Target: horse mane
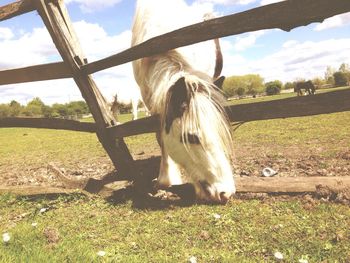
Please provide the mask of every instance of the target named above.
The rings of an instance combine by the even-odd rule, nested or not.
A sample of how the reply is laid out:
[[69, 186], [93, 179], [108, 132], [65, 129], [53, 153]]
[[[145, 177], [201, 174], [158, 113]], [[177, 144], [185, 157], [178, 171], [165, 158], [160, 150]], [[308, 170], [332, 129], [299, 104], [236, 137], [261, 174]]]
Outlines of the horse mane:
[[[209, 142], [215, 141], [223, 150], [227, 155], [231, 155], [232, 151], [232, 141], [228, 119], [223, 107], [224, 97], [219, 89], [213, 83], [213, 78], [201, 72], [195, 71], [176, 49], [161, 55], [151, 58], [154, 62], [151, 69], [149, 69], [152, 73], [149, 83], [154, 88], [151, 100], [152, 111], [161, 114], [161, 128], [165, 127], [166, 112], [169, 105], [168, 91], [174, 84], [178, 80], [183, 77], [185, 81], [186, 88], [190, 96], [188, 108], [184, 113], [182, 117], [182, 142], [188, 150], [192, 146], [186, 136], [189, 134], [198, 134], [200, 138], [205, 138]], [[201, 146], [206, 150], [207, 145], [206, 141], [200, 141]]]
[[[188, 150], [192, 145], [186, 137], [189, 134], [198, 134], [199, 140], [201, 145], [207, 153], [208, 142], [214, 142], [229, 156], [232, 152], [232, 140], [228, 118], [222, 105], [224, 101], [222, 95], [217, 87], [211, 82], [204, 80], [196, 75], [190, 75], [185, 77], [186, 87], [190, 90], [191, 98], [189, 102], [188, 112], [187, 110], [182, 117], [182, 142]], [[206, 141], [201, 141], [204, 137]]]

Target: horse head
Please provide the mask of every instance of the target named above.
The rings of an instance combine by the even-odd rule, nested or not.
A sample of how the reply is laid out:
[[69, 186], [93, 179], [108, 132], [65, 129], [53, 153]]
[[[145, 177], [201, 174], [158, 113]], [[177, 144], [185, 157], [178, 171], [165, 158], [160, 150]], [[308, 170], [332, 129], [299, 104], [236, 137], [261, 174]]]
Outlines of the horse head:
[[212, 78], [199, 74], [195, 74], [181, 77], [169, 88], [166, 101], [166, 109], [161, 117], [162, 123], [162, 131], [161, 133], [163, 145], [170, 157], [185, 170], [189, 181], [194, 185], [196, 192], [198, 198], [203, 200], [226, 203], [235, 191], [235, 189], [230, 161], [231, 147], [231, 137], [229, 127], [226, 116], [222, 107], [222, 96], [218, 89], [223, 85], [224, 77], [219, 78], [213, 82]]

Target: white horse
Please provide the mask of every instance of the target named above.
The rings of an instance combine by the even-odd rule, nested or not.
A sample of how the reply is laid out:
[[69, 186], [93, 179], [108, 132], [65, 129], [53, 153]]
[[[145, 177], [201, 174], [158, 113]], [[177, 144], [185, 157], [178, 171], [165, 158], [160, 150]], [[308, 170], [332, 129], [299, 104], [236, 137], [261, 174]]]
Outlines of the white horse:
[[119, 108], [118, 108], [120, 103], [127, 104], [125, 105], [131, 104], [132, 118], [132, 120], [137, 120], [138, 116], [139, 104], [142, 104], [146, 116], [149, 116], [149, 112], [143, 101], [139, 92], [133, 92], [131, 96], [124, 97], [118, 96], [117, 92], [113, 97], [113, 100], [109, 103], [110, 109], [114, 116], [116, 117], [117, 123], [119, 123], [118, 120]]
[[[198, 199], [222, 203], [226, 203], [235, 192], [235, 186], [230, 161], [232, 150], [231, 145], [232, 141], [228, 121], [221, 105], [224, 99], [218, 89], [222, 87], [223, 77], [218, 78], [222, 68], [222, 59], [219, 41], [215, 40], [169, 51], [158, 55], [137, 60], [133, 62], [134, 76], [141, 90], [142, 97], [151, 114], [159, 114], [161, 121], [161, 128], [157, 136], [162, 151], [160, 171], [158, 178], [158, 185], [163, 188], [184, 183], [180, 169], [182, 167], [187, 175], [186, 179], [193, 184]], [[182, 0], [139, 0], [137, 4], [132, 33], [132, 46], [136, 45], [153, 37], [202, 20], [204, 16], [196, 17]]]

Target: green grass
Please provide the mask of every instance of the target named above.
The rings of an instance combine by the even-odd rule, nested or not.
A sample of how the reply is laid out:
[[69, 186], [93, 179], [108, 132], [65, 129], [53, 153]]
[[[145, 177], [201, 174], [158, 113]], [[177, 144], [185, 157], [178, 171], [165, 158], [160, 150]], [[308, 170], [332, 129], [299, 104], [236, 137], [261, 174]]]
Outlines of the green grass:
[[[231, 105], [244, 104], [257, 102], [270, 101], [284, 99], [294, 97], [298, 96], [297, 95], [297, 94], [293, 92], [291, 93], [287, 93], [269, 96], [263, 96], [254, 98], [250, 97], [249, 98], [235, 99], [231, 100], [226, 104]], [[316, 94], [318, 94], [336, 91], [339, 90], [349, 89], [349, 87], [337, 87], [339, 88], [334, 88], [322, 89], [316, 90]]]
[[[39, 197], [32, 199], [4, 194], [0, 196], [0, 234], [9, 233], [12, 239], [6, 244], [0, 240], [0, 262], [188, 262], [191, 257], [196, 257], [197, 262], [277, 262], [273, 254], [278, 251], [284, 255], [284, 262], [297, 262], [302, 258], [312, 262], [350, 262], [350, 210], [349, 206], [317, 200], [307, 201], [300, 198], [290, 198], [286, 201], [272, 198], [263, 201], [234, 199], [225, 206], [201, 205], [194, 205], [187, 207], [171, 207], [158, 210], [147, 209], [143, 210], [134, 208], [131, 200], [116, 205], [96, 196], [84, 196], [76, 194], [54, 198]], [[289, 160], [303, 155], [307, 156], [314, 155], [321, 168], [330, 166], [334, 160], [339, 164], [341, 160], [335, 159], [339, 152], [350, 149], [350, 111], [313, 116], [250, 122], [243, 124], [233, 132], [235, 148], [240, 161], [256, 161], [268, 154], [273, 162], [283, 156]], [[83, 163], [94, 164], [96, 169], [102, 164], [108, 162], [108, 158], [94, 134], [76, 132], [36, 129], [2, 128], [0, 132], [0, 178], [6, 174], [14, 177], [21, 171], [30, 176], [34, 168], [45, 167], [49, 161], [61, 163], [62, 167], [74, 168]], [[134, 153], [158, 148], [154, 134], [148, 134], [140, 136], [130, 137], [126, 141]], [[105, 251], [106, 255], [102, 258], [97, 255], [97, 251]], [[40, 208], [49, 208], [48, 212], [40, 213]], [[131, 120], [130, 115], [126, 115], [124, 120]], [[219, 219], [214, 218], [215, 214], [221, 215]], [[38, 223], [35, 228], [31, 223]], [[54, 233], [52, 237], [47, 233]]]
[[[311, 262], [320, 262], [324, 260], [328, 262], [345, 262], [349, 259], [350, 243], [349, 239], [350, 231], [348, 225], [350, 218], [350, 211], [348, 207], [340, 205], [316, 203], [312, 208], [305, 209], [300, 201], [290, 201], [271, 203], [264, 203], [260, 201], [245, 201], [235, 200], [224, 206], [195, 205], [190, 207], [153, 211], [132, 209], [130, 202], [114, 206], [100, 199], [78, 196], [62, 197], [55, 200], [39, 199], [33, 201], [6, 195], [0, 197], [1, 224], [0, 232], [7, 232], [12, 236], [9, 244], [0, 244], [0, 262], [7, 262], [187, 262], [192, 255], [200, 262], [274, 262], [274, 253], [278, 251], [283, 254], [286, 262], [296, 262], [303, 257]], [[44, 234], [48, 228], [58, 233], [58, 239], [53, 241]], [[25, 217], [13, 223], [8, 223], [23, 213], [27, 213]], [[101, 250], [107, 253], [105, 257], [99, 258], [96, 253]], [[40, 207], [50, 207], [46, 213], [38, 213]], [[218, 214], [222, 218], [216, 219], [213, 214]], [[36, 227], [31, 226], [33, 222], [37, 223]]]

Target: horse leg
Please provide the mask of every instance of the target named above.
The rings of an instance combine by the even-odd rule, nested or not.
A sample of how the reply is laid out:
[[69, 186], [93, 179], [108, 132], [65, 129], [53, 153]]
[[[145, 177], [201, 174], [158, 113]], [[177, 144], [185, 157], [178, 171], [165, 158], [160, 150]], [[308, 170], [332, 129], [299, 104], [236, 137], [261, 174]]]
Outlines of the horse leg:
[[134, 99], [131, 100], [132, 106], [132, 108], [133, 120], [137, 120], [138, 116], [138, 100]]
[[157, 181], [158, 187], [163, 188], [167, 188], [173, 185], [176, 185], [183, 184], [183, 181], [181, 176], [181, 172], [179, 167], [172, 159], [168, 154], [162, 144], [159, 140], [160, 135], [157, 132], [157, 138], [159, 143], [160, 143], [162, 155], [161, 158], [160, 168], [159, 175]]

